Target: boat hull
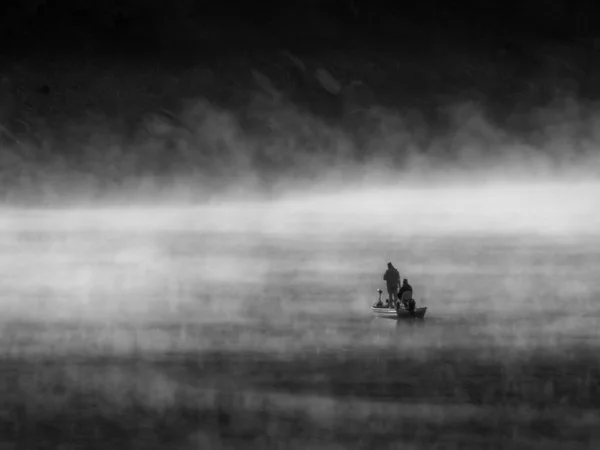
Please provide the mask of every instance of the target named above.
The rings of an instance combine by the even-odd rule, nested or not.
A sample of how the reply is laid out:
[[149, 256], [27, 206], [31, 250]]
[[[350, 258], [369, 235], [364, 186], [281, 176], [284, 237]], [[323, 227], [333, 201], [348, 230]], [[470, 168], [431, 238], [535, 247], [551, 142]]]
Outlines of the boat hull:
[[393, 308], [377, 307], [373, 305], [371, 308], [372, 311], [376, 317], [398, 319], [423, 319], [427, 311], [427, 307], [419, 307], [412, 313], [402, 307], [397, 310]]

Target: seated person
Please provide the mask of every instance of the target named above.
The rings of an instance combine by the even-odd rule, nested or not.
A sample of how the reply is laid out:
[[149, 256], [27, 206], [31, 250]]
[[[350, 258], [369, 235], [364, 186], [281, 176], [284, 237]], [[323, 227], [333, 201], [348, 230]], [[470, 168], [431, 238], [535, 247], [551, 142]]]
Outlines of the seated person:
[[[413, 310], [414, 308], [414, 300], [412, 300], [412, 296], [413, 289], [411, 285], [409, 284], [407, 279], [403, 279], [403, 282], [401, 287], [398, 293], [398, 297], [402, 299], [404, 292], [410, 292], [410, 297], [409, 297], [412, 301], [413, 305]], [[403, 302], [405, 308], [409, 310], [410, 304], [411, 302], [405, 299]]]

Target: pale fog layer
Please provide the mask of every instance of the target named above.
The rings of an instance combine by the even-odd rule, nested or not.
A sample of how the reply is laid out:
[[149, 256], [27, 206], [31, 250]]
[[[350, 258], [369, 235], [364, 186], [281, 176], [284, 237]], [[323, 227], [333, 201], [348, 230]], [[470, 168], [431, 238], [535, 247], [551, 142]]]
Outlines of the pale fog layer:
[[[429, 307], [425, 327], [401, 340], [406, 344], [466, 345], [489, 341], [513, 346], [537, 344], [555, 345], [565, 339], [597, 340], [600, 292], [596, 279], [600, 269], [600, 183], [495, 183], [442, 187], [389, 187], [321, 193], [299, 194], [268, 202], [224, 202], [201, 206], [60, 210], [3, 210], [0, 220], [0, 257], [1, 321], [30, 320], [48, 323], [56, 320], [91, 321], [107, 326], [117, 323], [139, 325], [158, 323], [175, 325], [176, 333], [145, 329], [143, 337], [112, 329], [102, 336], [114, 347], [143, 346], [156, 350], [172, 349], [179, 346], [277, 349], [311, 345], [380, 345], [391, 342], [395, 321], [371, 322], [370, 304], [376, 300], [376, 288], [385, 289], [382, 278], [388, 260], [393, 262], [414, 287], [418, 304]], [[214, 323], [222, 325], [255, 324], [224, 339], [212, 335], [190, 341], [186, 336], [188, 325]], [[82, 345], [85, 340], [63, 335], [39, 339], [54, 348]]]

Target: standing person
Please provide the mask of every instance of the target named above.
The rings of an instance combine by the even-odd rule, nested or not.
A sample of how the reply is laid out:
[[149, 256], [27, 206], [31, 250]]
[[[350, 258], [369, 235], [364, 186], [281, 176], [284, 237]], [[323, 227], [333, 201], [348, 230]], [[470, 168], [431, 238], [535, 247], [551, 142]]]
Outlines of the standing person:
[[389, 296], [388, 301], [388, 307], [393, 308], [398, 301], [398, 291], [400, 280], [400, 274], [398, 270], [390, 262], [387, 264], [388, 270], [384, 273], [383, 278], [386, 282], [388, 292]]

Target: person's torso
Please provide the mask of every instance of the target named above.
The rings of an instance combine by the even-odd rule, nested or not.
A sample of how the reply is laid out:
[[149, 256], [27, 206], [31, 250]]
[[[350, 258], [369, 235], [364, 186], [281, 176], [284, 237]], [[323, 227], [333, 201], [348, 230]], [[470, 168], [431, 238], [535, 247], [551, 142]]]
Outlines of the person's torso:
[[389, 269], [386, 273], [386, 279], [387, 283], [392, 284], [398, 283], [400, 278], [400, 277], [399, 273], [397, 269]]

